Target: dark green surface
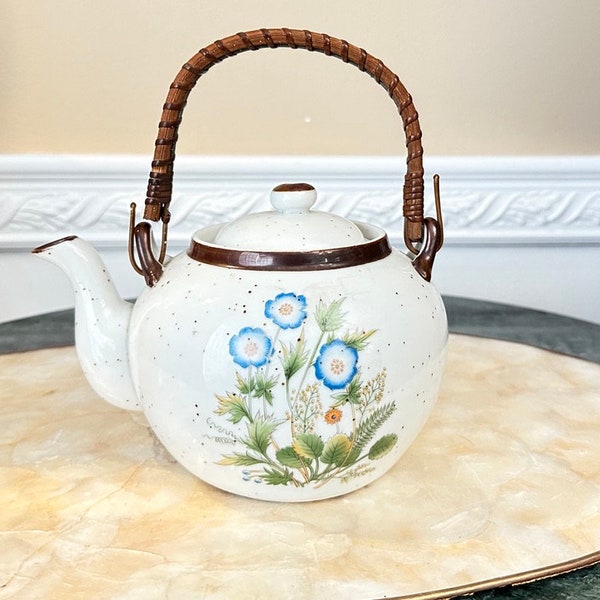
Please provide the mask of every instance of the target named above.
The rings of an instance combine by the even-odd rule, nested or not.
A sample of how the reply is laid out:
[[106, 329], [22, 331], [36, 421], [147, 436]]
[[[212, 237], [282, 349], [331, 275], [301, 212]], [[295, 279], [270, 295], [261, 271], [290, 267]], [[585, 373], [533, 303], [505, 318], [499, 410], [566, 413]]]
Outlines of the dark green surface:
[[450, 331], [465, 334], [519, 342], [564, 354], [600, 363], [600, 325], [549, 313], [502, 304], [451, 297], [444, 297], [447, 310]]
[[538, 599], [559, 600], [598, 600], [600, 596], [600, 567], [592, 566], [563, 575], [560, 575], [540, 581], [512, 587], [499, 588], [487, 591], [479, 592], [469, 596], [459, 596], [465, 600], [534, 600]]
[[0, 354], [27, 351], [42, 348], [50, 348], [70, 345], [74, 345], [74, 315], [73, 310], [62, 311], [13, 321], [8, 323], [0, 324]]
[[[447, 297], [445, 301], [448, 314], [449, 326], [451, 332], [519, 342], [600, 363], [600, 326], [548, 313], [494, 303]], [[600, 599], [600, 564], [533, 583], [479, 592], [460, 598], [478, 600], [521, 600], [525, 599], [576, 600]], [[11, 322], [0, 325], [0, 354], [69, 345], [73, 344], [73, 312], [69, 310]]]

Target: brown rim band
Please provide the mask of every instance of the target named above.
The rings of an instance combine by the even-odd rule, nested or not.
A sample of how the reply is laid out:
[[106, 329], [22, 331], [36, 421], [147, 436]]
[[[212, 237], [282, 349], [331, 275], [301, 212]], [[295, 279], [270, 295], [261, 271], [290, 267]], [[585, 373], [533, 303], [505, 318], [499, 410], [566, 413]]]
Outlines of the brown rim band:
[[374, 240], [354, 246], [306, 251], [285, 252], [269, 251], [250, 251], [226, 248], [202, 243], [193, 239], [188, 250], [188, 256], [197, 261], [216, 266], [249, 270], [288, 271], [309, 271], [335, 269], [355, 266], [373, 262], [386, 257], [393, 251], [388, 239], [385, 235]]
[[385, 89], [395, 104], [403, 122], [407, 152], [406, 170], [403, 193], [404, 205], [404, 239], [409, 251], [417, 253], [414, 243], [423, 241], [423, 174], [421, 132], [418, 115], [410, 95], [398, 77], [379, 60], [362, 49], [344, 40], [325, 34], [302, 30], [283, 28], [263, 29], [239, 33], [217, 41], [201, 50], [183, 66], [170, 88], [161, 117], [149, 181], [146, 201], [145, 218], [156, 222], [167, 214], [172, 195], [173, 170], [178, 127], [190, 92], [200, 77], [216, 64], [239, 53], [267, 48], [288, 47], [320, 52], [328, 56], [334, 56], [368, 74]]

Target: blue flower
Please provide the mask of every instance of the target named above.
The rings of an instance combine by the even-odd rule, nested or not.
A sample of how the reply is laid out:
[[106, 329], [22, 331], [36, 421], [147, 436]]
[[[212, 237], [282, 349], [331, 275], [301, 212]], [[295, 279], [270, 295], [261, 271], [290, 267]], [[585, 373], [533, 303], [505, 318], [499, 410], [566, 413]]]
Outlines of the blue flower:
[[262, 329], [246, 327], [241, 329], [239, 333], [233, 336], [229, 343], [229, 352], [233, 358], [234, 362], [245, 368], [251, 366], [259, 367], [266, 364], [272, 352], [272, 343], [269, 337], [267, 337]]
[[298, 295], [291, 293], [280, 293], [272, 300], [268, 300], [265, 305], [265, 316], [273, 320], [276, 325], [283, 329], [291, 329], [299, 327], [307, 316], [306, 311], [306, 298], [302, 295]]
[[340, 339], [335, 339], [329, 343], [325, 344], [320, 348], [320, 352], [315, 364], [315, 373], [317, 378], [323, 381], [324, 385], [331, 389], [339, 389], [345, 387], [353, 378], [357, 372], [358, 353], [356, 349], [348, 345]]

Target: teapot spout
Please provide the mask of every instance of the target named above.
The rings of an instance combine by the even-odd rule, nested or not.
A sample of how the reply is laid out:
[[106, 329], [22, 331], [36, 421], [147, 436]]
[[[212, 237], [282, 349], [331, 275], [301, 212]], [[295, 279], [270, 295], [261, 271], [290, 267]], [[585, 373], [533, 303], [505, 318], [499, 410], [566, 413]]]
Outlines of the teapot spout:
[[77, 236], [70, 236], [35, 248], [32, 252], [62, 269], [70, 279], [75, 292], [75, 337], [77, 353], [85, 376], [94, 390], [107, 401], [117, 407], [136, 410], [140, 408], [130, 371], [128, 347], [128, 329], [132, 305], [120, 298], [101, 258], [92, 246]]

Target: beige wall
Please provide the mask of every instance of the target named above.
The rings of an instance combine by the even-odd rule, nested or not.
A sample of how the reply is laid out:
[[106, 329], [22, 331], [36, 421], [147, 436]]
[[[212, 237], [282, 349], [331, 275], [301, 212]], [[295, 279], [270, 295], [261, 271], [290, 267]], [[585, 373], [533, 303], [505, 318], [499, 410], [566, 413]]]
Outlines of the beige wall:
[[[600, 2], [596, 0], [422, 0], [418, 1], [280, 0], [97, 0], [1, 0], [0, 5], [0, 41], [0, 153], [151, 153], [162, 102], [169, 84], [181, 64], [205, 44], [241, 30], [283, 26], [324, 31], [364, 47], [394, 70], [412, 93], [421, 116], [426, 153], [442, 155], [475, 154], [600, 154]], [[401, 127], [393, 105], [372, 79], [330, 57], [282, 49], [241, 55], [215, 67], [194, 90], [181, 131], [179, 153], [286, 154], [396, 154], [402, 152]]]

